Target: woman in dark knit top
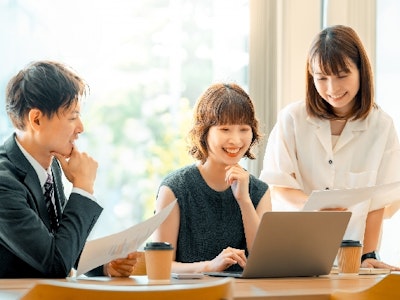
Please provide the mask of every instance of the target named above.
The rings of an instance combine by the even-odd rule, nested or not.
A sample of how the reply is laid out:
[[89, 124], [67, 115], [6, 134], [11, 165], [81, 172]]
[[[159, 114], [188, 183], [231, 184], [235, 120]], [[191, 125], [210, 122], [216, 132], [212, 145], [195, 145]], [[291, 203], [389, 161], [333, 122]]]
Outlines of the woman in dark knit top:
[[198, 100], [195, 107], [193, 125], [189, 133], [190, 153], [198, 162], [170, 173], [162, 182], [157, 195], [156, 208], [157, 212], [177, 198], [178, 204], [167, 219], [156, 231], [153, 240], [167, 242], [173, 245], [175, 253], [172, 272], [201, 272], [240, 269], [246, 264], [246, 257], [252, 245], [262, 214], [271, 209], [270, 196], [267, 184], [254, 177], [239, 165], [239, 161], [243, 158], [255, 159], [250, 150], [261, 139], [252, 101], [244, 90], [235, 84], [212, 84]]

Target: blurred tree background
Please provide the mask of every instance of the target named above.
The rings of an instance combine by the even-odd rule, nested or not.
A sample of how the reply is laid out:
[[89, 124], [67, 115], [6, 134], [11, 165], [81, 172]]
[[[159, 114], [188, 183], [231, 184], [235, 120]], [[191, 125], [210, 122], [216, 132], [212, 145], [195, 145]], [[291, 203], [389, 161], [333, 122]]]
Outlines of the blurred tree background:
[[[3, 95], [8, 79], [30, 61], [41, 59], [51, 59], [63, 61], [78, 71], [88, 82], [91, 90], [83, 111], [84, 132], [78, 141], [79, 149], [88, 152], [100, 163], [95, 189], [96, 196], [104, 211], [91, 236], [97, 237], [116, 232], [150, 217], [153, 213], [158, 186], [165, 175], [175, 169], [193, 162], [192, 158], [187, 154], [186, 135], [191, 123], [193, 105], [199, 96], [213, 81], [234, 81], [247, 89], [248, 39], [248, 0], [135, 0], [0, 0], [0, 89]], [[1, 104], [0, 111], [0, 139], [4, 139], [13, 131]]]

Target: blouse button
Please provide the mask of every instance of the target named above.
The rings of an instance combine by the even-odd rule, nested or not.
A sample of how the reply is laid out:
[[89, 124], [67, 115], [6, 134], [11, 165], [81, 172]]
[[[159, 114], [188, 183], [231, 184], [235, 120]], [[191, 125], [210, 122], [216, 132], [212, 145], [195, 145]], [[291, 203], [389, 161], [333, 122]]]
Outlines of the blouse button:
[[329, 160], [328, 163], [331, 164], [334, 162], [331, 160]]

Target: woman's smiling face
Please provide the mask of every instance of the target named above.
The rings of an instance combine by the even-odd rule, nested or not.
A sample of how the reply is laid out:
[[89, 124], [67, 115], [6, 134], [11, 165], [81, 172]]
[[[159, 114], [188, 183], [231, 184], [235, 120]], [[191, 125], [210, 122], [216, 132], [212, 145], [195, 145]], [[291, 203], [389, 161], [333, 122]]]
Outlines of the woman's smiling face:
[[211, 126], [208, 133], [207, 140], [209, 153], [209, 157], [215, 161], [217, 160], [221, 163], [228, 165], [237, 164], [250, 147], [252, 141], [253, 135], [251, 126], [246, 124], [236, 125], [238, 124], [220, 125]]
[[323, 74], [319, 66], [315, 61], [313, 67], [313, 76], [315, 88], [321, 97], [330, 104], [337, 115], [344, 115], [351, 110], [354, 104], [356, 96], [360, 87], [360, 75], [357, 66], [350, 59], [348, 62], [348, 71], [342, 70], [337, 75], [331, 74], [332, 75]]

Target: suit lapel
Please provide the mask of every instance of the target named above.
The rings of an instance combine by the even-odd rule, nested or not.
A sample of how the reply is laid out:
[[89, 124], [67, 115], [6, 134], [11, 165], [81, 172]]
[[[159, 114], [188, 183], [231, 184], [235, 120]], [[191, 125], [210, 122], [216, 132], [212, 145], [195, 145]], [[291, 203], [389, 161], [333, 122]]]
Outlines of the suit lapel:
[[24, 182], [27, 187], [33, 195], [33, 200], [39, 213], [40, 218], [41, 218], [48, 228], [50, 228], [50, 220], [46, 205], [44, 199], [43, 192], [42, 188], [39, 183], [39, 180], [35, 171], [33, 169], [33, 172], [31, 172], [27, 173]]
[[46, 205], [44, 200], [43, 191], [40, 182], [36, 173], [34, 169], [26, 158], [21, 151], [16, 143], [15, 134], [6, 140], [5, 145], [6, 150], [9, 156], [11, 162], [15, 165], [19, 172], [19, 176], [31, 195], [30, 197], [35, 205], [32, 209], [36, 209], [39, 215], [39, 216], [47, 227], [50, 228], [50, 221]]

